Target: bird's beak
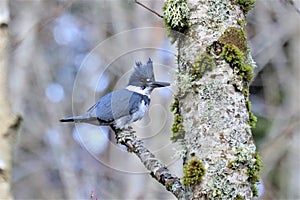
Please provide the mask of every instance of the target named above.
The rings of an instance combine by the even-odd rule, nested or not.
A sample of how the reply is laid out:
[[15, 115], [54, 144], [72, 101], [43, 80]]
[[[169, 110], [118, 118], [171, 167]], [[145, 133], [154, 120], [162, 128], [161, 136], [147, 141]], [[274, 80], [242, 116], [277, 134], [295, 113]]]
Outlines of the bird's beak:
[[165, 87], [170, 85], [170, 83], [164, 82], [159, 82], [153, 81], [155, 82], [151, 82], [149, 85], [154, 88], [159, 87]]

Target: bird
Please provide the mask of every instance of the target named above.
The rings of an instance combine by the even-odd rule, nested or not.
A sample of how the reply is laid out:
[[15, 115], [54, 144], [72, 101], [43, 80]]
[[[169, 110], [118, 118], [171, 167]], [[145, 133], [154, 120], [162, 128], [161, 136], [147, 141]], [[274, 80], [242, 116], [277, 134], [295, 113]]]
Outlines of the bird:
[[163, 82], [155, 81], [155, 78], [153, 70], [153, 61], [149, 58], [146, 64], [142, 64], [140, 61], [135, 63], [134, 69], [130, 77], [126, 88], [113, 91], [105, 95], [101, 98], [89, 109], [83, 114], [78, 116], [74, 116], [61, 119], [60, 118], [60, 122], [64, 122], [87, 123], [99, 126], [109, 126], [115, 129], [127, 129], [129, 125], [138, 120], [142, 119], [148, 110], [152, 91], [156, 88], [160, 88], [165, 87], [171, 84], [167, 82]]

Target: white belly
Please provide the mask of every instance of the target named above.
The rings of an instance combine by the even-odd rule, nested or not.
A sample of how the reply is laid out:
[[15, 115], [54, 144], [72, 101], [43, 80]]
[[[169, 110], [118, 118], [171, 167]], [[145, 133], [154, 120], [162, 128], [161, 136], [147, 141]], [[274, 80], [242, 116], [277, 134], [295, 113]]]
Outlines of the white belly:
[[142, 119], [148, 110], [148, 105], [146, 105], [145, 101], [142, 101], [142, 102], [139, 107], [138, 111], [132, 114], [132, 120], [130, 121], [134, 122], [138, 120]]

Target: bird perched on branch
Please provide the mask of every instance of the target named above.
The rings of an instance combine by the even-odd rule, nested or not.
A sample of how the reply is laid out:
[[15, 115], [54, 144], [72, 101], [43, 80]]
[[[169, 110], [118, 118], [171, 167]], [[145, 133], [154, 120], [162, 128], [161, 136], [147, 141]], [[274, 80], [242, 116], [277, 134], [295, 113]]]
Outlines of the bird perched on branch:
[[69, 122], [88, 123], [101, 126], [112, 126], [113, 128], [120, 129], [128, 128], [129, 125], [134, 122], [143, 118], [148, 109], [150, 102], [150, 96], [153, 89], [161, 87], [165, 87], [170, 85], [170, 83], [164, 82], [159, 82], [155, 81], [153, 69], [153, 64], [151, 59], [149, 58], [148, 62], [144, 65], [140, 62], [136, 62], [134, 70], [130, 77], [127, 87], [124, 89], [117, 90], [107, 94], [98, 100], [98, 102], [94, 105], [85, 113], [81, 115], [64, 118], [59, 121], [64, 122]]

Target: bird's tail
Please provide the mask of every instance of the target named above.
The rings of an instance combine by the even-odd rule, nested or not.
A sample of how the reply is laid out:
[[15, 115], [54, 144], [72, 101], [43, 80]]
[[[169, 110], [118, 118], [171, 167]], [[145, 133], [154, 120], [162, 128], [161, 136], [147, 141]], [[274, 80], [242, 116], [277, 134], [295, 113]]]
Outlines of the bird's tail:
[[74, 116], [61, 119], [60, 118], [60, 122], [84, 122], [88, 120], [89, 119], [87, 115], [86, 117], [85, 113], [84, 115]]
[[74, 117], [67, 117], [69, 118], [65, 118], [58, 120], [61, 122], [74, 122], [74, 120], [75, 122]]

